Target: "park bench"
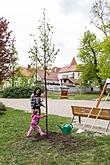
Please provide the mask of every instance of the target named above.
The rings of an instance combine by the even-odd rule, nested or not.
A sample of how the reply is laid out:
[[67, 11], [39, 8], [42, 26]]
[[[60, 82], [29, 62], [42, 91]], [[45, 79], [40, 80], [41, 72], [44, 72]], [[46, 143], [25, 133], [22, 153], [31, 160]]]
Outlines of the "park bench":
[[[110, 95], [110, 78], [107, 78], [107, 79], [104, 85], [100, 95], [97, 101], [97, 102], [96, 106], [91, 108], [91, 107], [74, 106], [71, 106], [72, 110], [72, 113], [73, 117], [71, 122], [73, 122], [75, 116], [78, 116], [79, 118], [79, 123], [81, 123], [81, 117], [86, 117], [87, 119], [89, 118], [93, 118], [97, 120], [97, 119], [108, 120], [109, 122], [107, 126], [106, 132], [108, 130], [110, 123], [110, 108], [108, 109], [103, 107], [107, 100]], [[106, 88], [107, 93], [108, 93], [106, 97], [105, 98], [104, 103], [103, 101], [102, 107], [99, 107], [100, 102], [104, 93], [104, 92]], [[85, 121], [85, 124], [82, 126], [84, 127], [86, 123]], [[93, 128], [93, 125], [92, 126]]]
[[[102, 108], [97, 108], [99, 107], [94, 108], [88, 107], [75, 106], [71, 106], [72, 110], [72, 115], [73, 115], [71, 123], [73, 123], [74, 117], [77, 116], [79, 117], [79, 123], [81, 123], [81, 117], [86, 117], [87, 119], [89, 114], [89, 118], [100, 119], [104, 120], [108, 120], [109, 121], [106, 128], [106, 130], [107, 132], [110, 125], [110, 109]], [[86, 123], [87, 122], [85, 122], [83, 126], [83, 129]], [[92, 127], [90, 128], [93, 128], [93, 124]]]
[[[71, 106], [72, 110], [72, 114], [73, 116], [72, 121], [76, 115], [77, 116], [79, 117], [79, 123], [81, 123], [81, 117], [87, 117], [91, 109], [91, 107], [87, 107], [75, 106]], [[104, 107], [98, 117], [98, 119], [109, 120], [110, 120], [110, 109], [104, 109]], [[89, 117], [90, 118], [96, 118], [100, 109], [101, 108], [93, 108], [93, 109]]]

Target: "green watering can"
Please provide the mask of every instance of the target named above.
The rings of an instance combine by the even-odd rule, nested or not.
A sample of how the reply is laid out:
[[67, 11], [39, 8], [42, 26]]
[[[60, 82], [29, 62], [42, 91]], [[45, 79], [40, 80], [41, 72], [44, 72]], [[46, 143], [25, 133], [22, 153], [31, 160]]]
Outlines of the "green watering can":
[[57, 125], [61, 130], [64, 135], [66, 135], [71, 134], [71, 133], [73, 126], [72, 124], [65, 124], [61, 127], [60, 125]]

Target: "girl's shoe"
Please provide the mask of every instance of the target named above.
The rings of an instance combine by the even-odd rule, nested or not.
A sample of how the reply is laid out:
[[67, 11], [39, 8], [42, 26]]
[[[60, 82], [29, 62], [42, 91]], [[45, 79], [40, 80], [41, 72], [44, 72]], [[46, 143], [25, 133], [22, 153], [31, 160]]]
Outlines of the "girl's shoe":
[[28, 138], [33, 136], [31, 135], [29, 135], [25, 137], [27, 137]]
[[44, 136], [48, 134], [44, 133], [40, 136]]

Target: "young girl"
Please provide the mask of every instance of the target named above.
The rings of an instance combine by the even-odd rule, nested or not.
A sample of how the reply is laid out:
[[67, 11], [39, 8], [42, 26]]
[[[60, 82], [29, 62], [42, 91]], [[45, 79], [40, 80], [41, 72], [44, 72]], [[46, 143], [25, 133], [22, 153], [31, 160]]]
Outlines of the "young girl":
[[31, 125], [28, 131], [27, 136], [27, 137], [31, 137], [32, 135], [33, 130], [34, 131], [39, 133], [41, 136], [46, 135], [46, 133], [44, 133], [38, 124], [39, 124], [39, 120], [42, 118], [46, 117], [48, 115], [44, 115], [42, 116], [38, 115], [38, 111], [40, 110], [37, 110], [33, 112], [32, 116]]
[[35, 109], [39, 110], [39, 115], [40, 113], [40, 108], [41, 106], [45, 107], [42, 102], [41, 96], [41, 92], [42, 92], [40, 88], [39, 87], [35, 87], [37, 88], [35, 89], [33, 94], [31, 96], [31, 107], [32, 113], [35, 111], [37, 110]]

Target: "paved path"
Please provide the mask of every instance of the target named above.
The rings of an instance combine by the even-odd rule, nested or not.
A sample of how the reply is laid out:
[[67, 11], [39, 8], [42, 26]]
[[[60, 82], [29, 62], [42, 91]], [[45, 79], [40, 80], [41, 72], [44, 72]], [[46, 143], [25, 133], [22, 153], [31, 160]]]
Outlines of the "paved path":
[[[68, 100], [64, 99], [58, 100], [48, 99], [48, 108], [49, 114], [59, 115], [61, 116], [68, 117], [72, 117], [71, 109], [71, 105], [75, 105], [75, 106], [79, 105], [80, 106], [93, 107], [96, 103], [96, 101], [91, 101], [87, 100], [89, 101], [81, 100]], [[8, 99], [0, 98], [0, 102], [1, 101], [8, 107], [10, 107], [23, 110], [30, 112], [30, 99]], [[107, 101], [105, 105], [104, 106], [105, 108], [109, 108], [110, 106], [110, 101]], [[42, 111], [45, 112], [45, 110], [46, 109], [42, 108]], [[101, 102], [100, 106], [104, 103], [102, 102]]]
[[[93, 101], [77, 100], [68, 100], [64, 99], [58, 100], [48, 99], [48, 110], [49, 114], [57, 115], [67, 117], [71, 117], [72, 119], [71, 105], [75, 105], [78, 106], [76, 105], [82, 106], [91, 107], [95, 106], [96, 102], [97, 101]], [[8, 107], [12, 107], [12, 108], [24, 110], [28, 112], [31, 112], [30, 107], [30, 99], [8, 99], [0, 98], [0, 102], [1, 101]], [[102, 120], [98, 120], [98, 125], [102, 126], [100, 127], [104, 127], [106, 128], [108, 121]], [[108, 100], [104, 106], [104, 108], [109, 108], [110, 106], [110, 100], [109, 102]], [[45, 108], [42, 108], [42, 112], [46, 113], [45, 112]], [[100, 104], [100, 108], [102, 104], [104, 104], [104, 102], [101, 102]], [[91, 123], [93, 119], [91, 119], [90, 118], [89, 123]], [[84, 121], [84, 117], [82, 121], [83, 123]]]

